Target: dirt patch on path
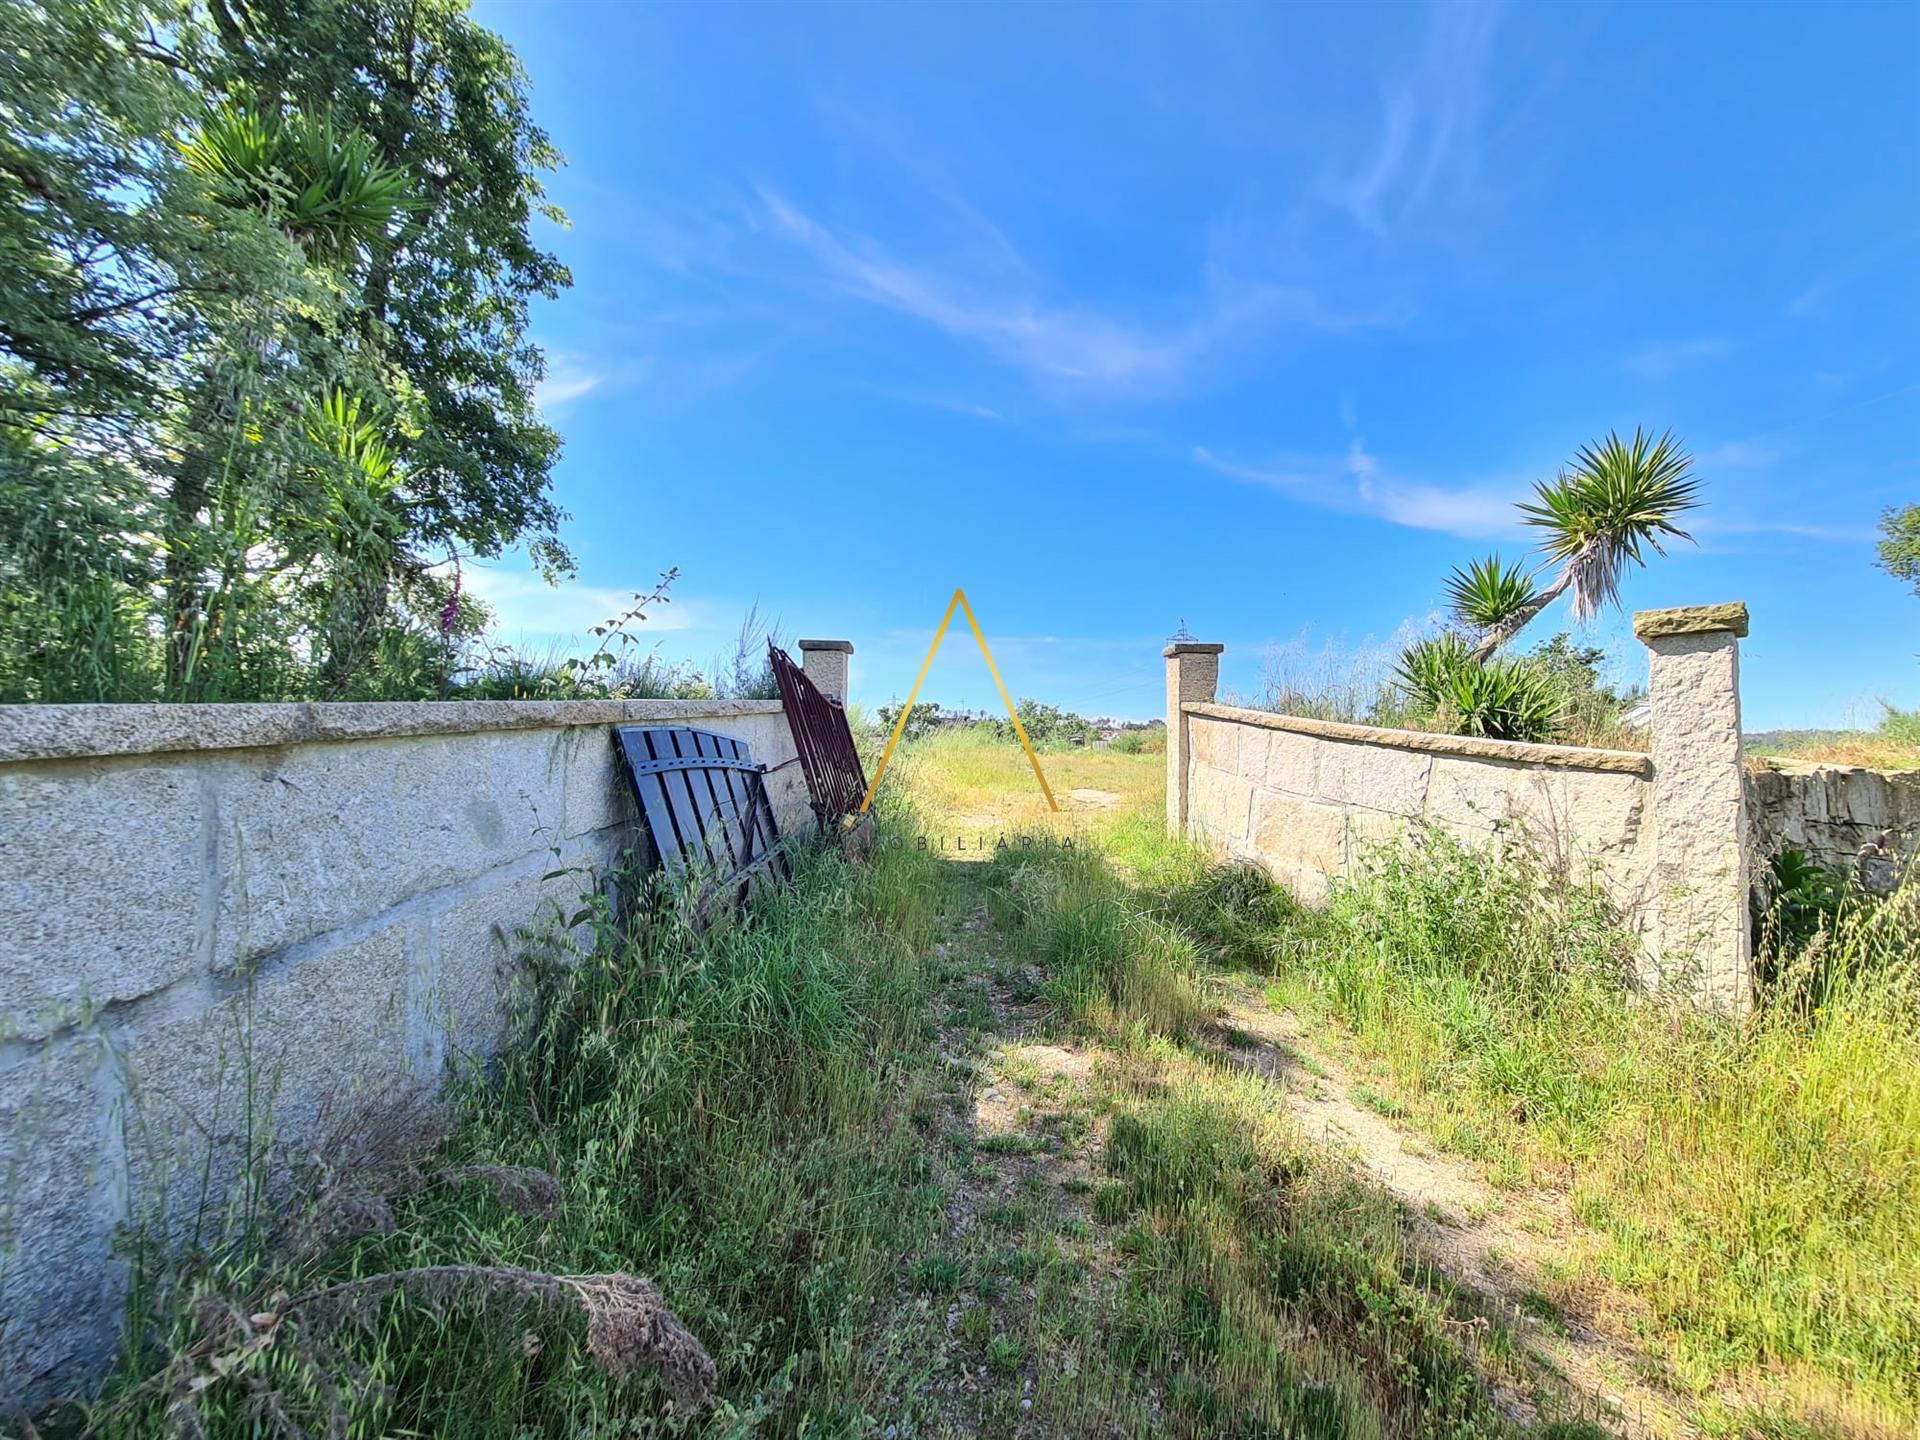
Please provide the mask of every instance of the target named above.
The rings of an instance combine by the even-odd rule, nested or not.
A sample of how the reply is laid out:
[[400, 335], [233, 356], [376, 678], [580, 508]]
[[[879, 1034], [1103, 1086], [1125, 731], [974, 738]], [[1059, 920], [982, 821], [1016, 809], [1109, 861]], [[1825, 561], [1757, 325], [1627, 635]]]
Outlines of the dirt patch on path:
[[[1578, 1229], [1560, 1195], [1495, 1190], [1465, 1161], [1434, 1152], [1420, 1137], [1355, 1099], [1359, 1088], [1309, 1042], [1294, 1014], [1272, 1010], [1258, 997], [1242, 992], [1229, 995], [1224, 1021], [1225, 1053], [1278, 1081], [1288, 1109], [1310, 1138], [1344, 1154], [1364, 1173], [1398, 1200], [1408, 1215], [1410, 1237], [1425, 1258], [1460, 1286], [1472, 1291], [1528, 1338], [1532, 1361], [1547, 1372], [1541, 1379], [1591, 1397], [1629, 1440], [1684, 1440], [1697, 1435], [1685, 1399], [1642, 1378], [1659, 1368], [1628, 1336], [1547, 1298], [1554, 1261], [1566, 1253]], [[1502, 1404], [1530, 1418], [1538, 1412], [1534, 1398], [1508, 1390]]]
[[[1043, 1014], [1037, 974], [1003, 957], [986, 905], [979, 904], [934, 949], [945, 969], [940, 1065], [948, 1081], [926, 1116], [930, 1159], [945, 1197], [937, 1233], [927, 1248], [906, 1262], [883, 1344], [898, 1356], [898, 1380], [881, 1395], [881, 1414], [900, 1418], [880, 1431], [942, 1440], [1135, 1434], [1140, 1428], [1103, 1411], [1102, 1398], [1079, 1396], [1070, 1378], [1093, 1358], [1099, 1344], [1095, 1326], [1114, 1267], [1106, 1237], [1088, 1224], [1088, 1203], [1103, 1127], [1088, 1105], [1097, 1052], [1036, 1037]], [[1140, 1419], [1158, 1400], [1149, 1389]]]

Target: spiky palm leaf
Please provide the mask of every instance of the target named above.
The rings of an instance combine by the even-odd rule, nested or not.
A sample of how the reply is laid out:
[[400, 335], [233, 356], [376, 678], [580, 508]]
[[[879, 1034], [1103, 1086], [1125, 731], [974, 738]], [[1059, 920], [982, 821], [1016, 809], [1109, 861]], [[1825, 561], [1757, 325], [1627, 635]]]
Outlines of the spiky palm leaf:
[[1656, 439], [1637, 427], [1630, 443], [1613, 432], [1602, 442], [1585, 446], [1555, 481], [1536, 484], [1536, 500], [1520, 504], [1526, 523], [1544, 531], [1542, 549], [1547, 559], [1565, 567], [1552, 593], [1571, 588], [1575, 620], [1585, 620], [1617, 601], [1619, 583], [1626, 563], [1644, 564], [1643, 546], [1663, 555], [1662, 537], [1691, 539], [1674, 518], [1697, 505], [1698, 480], [1691, 475], [1691, 459], [1669, 430]]
[[308, 439], [318, 449], [356, 472], [371, 490], [381, 493], [392, 490], [397, 457], [382, 428], [374, 422], [372, 408], [361, 397], [337, 388], [325, 394], [319, 402], [308, 402], [305, 412], [305, 427]]
[[1456, 733], [1498, 739], [1534, 741], [1549, 739], [1560, 720], [1564, 706], [1563, 693], [1538, 666], [1523, 660], [1496, 659], [1481, 663], [1468, 662], [1450, 672], [1447, 681], [1442, 709]]
[[226, 203], [264, 208], [297, 240], [314, 252], [337, 256], [379, 240], [409, 206], [407, 172], [382, 160], [373, 139], [355, 127], [338, 125], [329, 111], [314, 117], [299, 111], [268, 111], [235, 101], [214, 107], [178, 145], [188, 170], [210, 181]]
[[1460, 623], [1475, 631], [1488, 631], [1505, 624], [1524, 612], [1537, 595], [1531, 577], [1516, 563], [1511, 565], [1496, 554], [1454, 569], [1446, 587], [1451, 612]]
[[1401, 688], [1415, 705], [1429, 712], [1438, 711], [1446, 704], [1453, 672], [1472, 662], [1465, 640], [1455, 632], [1447, 632], [1439, 636], [1416, 641], [1404, 650], [1396, 666], [1396, 675]]

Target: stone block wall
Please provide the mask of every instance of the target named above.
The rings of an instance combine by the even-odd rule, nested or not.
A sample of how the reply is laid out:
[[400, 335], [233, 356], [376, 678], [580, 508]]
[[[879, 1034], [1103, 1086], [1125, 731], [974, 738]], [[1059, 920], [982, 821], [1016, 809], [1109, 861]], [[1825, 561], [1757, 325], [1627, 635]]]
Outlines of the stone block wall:
[[327, 1108], [437, 1080], [454, 1057], [486, 1054], [499, 1038], [518, 931], [558, 920], [629, 839], [634, 812], [609, 729], [618, 722], [690, 725], [740, 738], [763, 765], [783, 831], [811, 824], [803, 777], [779, 702], [638, 701], [620, 702], [12, 707], [0, 710], [0, 1279], [0, 1411], [90, 1372], [112, 1352], [126, 1276], [112, 1245], [117, 1228], [169, 1193], [165, 1177], [214, 1148], [217, 1174], [246, 1135], [243, 1073], [272, 1089], [271, 1126], [291, 1146], [312, 1139]]
[[1737, 641], [1748, 629], [1744, 605], [1641, 612], [1635, 630], [1650, 652], [1651, 753], [1516, 743], [1330, 723], [1214, 704], [1220, 647], [1184, 643], [1168, 647], [1169, 827], [1232, 857], [1260, 865], [1307, 900], [1322, 899], [1336, 879], [1356, 872], [1372, 849], [1421, 827], [1442, 830], [1475, 845], [1518, 840], [1600, 884], [1643, 939], [1642, 981], [1682, 987], [1711, 1007], [1738, 1014], [1752, 1005], [1747, 797], [1740, 747]]
[[1584, 872], [1589, 868], [1626, 909], [1639, 908], [1652, 882], [1649, 755], [1510, 743], [1333, 723], [1201, 703], [1184, 707], [1192, 746], [1188, 834], [1231, 857], [1260, 865], [1307, 901], [1323, 899], [1335, 879], [1359, 869], [1369, 848], [1398, 837], [1415, 821], [1476, 845], [1502, 836], [1557, 850]]
[[1879, 772], [1858, 767], [1770, 762], [1767, 769], [1748, 772], [1750, 837], [1758, 871], [1786, 848], [1799, 848], [1821, 866], [1853, 876], [1870, 892], [1890, 892], [1920, 846], [1920, 772]]

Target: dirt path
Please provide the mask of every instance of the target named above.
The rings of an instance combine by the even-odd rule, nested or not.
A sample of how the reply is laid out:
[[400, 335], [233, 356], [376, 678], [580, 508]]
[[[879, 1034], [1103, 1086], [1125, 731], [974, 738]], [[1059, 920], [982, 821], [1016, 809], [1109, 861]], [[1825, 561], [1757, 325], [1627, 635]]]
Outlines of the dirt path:
[[[946, 971], [939, 1054], [949, 1082], [923, 1116], [937, 1178], [946, 1195], [934, 1244], [904, 1272], [889, 1329], [904, 1385], [884, 1402], [903, 1417], [899, 1434], [948, 1437], [1098, 1434], [1104, 1431], [1061, 1414], [1059, 1378], [1077, 1365], [1074, 1343], [1033, 1345], [1031, 1318], [1036, 1308], [1097, 1289], [1111, 1272], [1103, 1241], [1088, 1224], [1087, 1201], [1101, 1138], [1087, 1112], [1087, 1086], [1095, 1059], [1083, 1049], [1034, 1039], [1042, 1020], [1037, 975], [1009, 964], [1000, 955], [985, 903], [976, 903], [934, 953]], [[1053, 1383], [1038, 1389], [1043, 1372]]]
[[[1355, 1099], [1362, 1091], [1305, 1034], [1296, 1015], [1271, 1009], [1264, 998], [1242, 986], [1229, 991], [1222, 1030], [1229, 1042], [1223, 1052], [1279, 1082], [1287, 1107], [1308, 1136], [1342, 1153], [1399, 1201], [1408, 1217], [1410, 1235], [1422, 1256], [1525, 1334], [1542, 1381], [1594, 1399], [1629, 1439], [1695, 1436], [1684, 1400], [1642, 1378], [1657, 1367], [1616, 1324], [1604, 1326], [1546, 1298], [1553, 1267], [1574, 1241], [1577, 1229], [1562, 1195], [1496, 1190], [1463, 1160], [1435, 1153], [1418, 1135]], [[1530, 1417], [1537, 1411], [1532, 1398], [1508, 1388], [1501, 1401], [1510, 1411]]]
[[[942, 1081], [917, 1112], [940, 1205], [925, 1249], [903, 1265], [885, 1329], [895, 1382], [874, 1399], [899, 1436], [1074, 1436], [1153, 1434], [1166, 1397], [1145, 1377], [1115, 1378], [1098, 1360], [1127, 1262], [1114, 1249], [1117, 1230], [1093, 1220], [1108, 1118], [1099, 1098], [1117, 1061], [1095, 1042], [1047, 1035], [1040, 975], [1007, 958], [981, 889], [968, 888], [949, 936], [934, 948], [943, 983], [937, 1013]], [[1578, 1233], [1560, 1196], [1495, 1190], [1465, 1161], [1437, 1154], [1414, 1133], [1364, 1103], [1368, 1094], [1313, 1045], [1296, 1020], [1247, 986], [1222, 981], [1223, 1015], [1209, 1047], [1220, 1062], [1251, 1067], [1269, 1079], [1305, 1135], [1360, 1171], [1399, 1203], [1411, 1247], [1521, 1342], [1525, 1363], [1487, 1377], [1500, 1407], [1517, 1420], [1582, 1411], [1632, 1440], [1687, 1440], [1695, 1434], [1683, 1402], [1646, 1378], [1657, 1370], [1622, 1332], [1552, 1301], [1554, 1263]], [[1100, 1382], [1077, 1390], [1072, 1380], [1083, 1364]]]

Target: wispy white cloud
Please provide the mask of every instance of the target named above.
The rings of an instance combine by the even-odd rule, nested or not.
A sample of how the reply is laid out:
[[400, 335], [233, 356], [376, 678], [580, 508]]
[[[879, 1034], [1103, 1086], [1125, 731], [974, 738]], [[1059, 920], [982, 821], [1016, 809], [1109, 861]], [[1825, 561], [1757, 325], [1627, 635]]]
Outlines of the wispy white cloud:
[[1322, 186], [1326, 198], [1347, 212], [1360, 227], [1383, 237], [1450, 187], [1464, 191], [1473, 184], [1478, 164], [1479, 135], [1495, 41], [1505, 6], [1500, 0], [1458, 0], [1430, 6], [1425, 40], [1417, 61], [1383, 94], [1379, 138], [1365, 161], [1350, 173], [1334, 177]]
[[901, 260], [875, 242], [834, 232], [772, 190], [759, 191], [767, 222], [776, 233], [803, 249], [844, 293], [919, 321], [974, 345], [1038, 380], [1116, 391], [1148, 390], [1176, 385], [1199, 363], [1254, 327], [1290, 322], [1321, 329], [1346, 329], [1369, 322], [1331, 313], [1305, 288], [1264, 283], [1232, 284], [1213, 276], [1194, 314], [1176, 323], [1158, 324], [1117, 317], [1091, 307], [1053, 304], [1036, 297], [1022, 267], [996, 266], [991, 278], [979, 279]]
[[1687, 528], [1702, 535], [1782, 535], [1840, 543], [1868, 543], [1876, 538], [1877, 532], [1872, 526], [1823, 524], [1797, 520], [1746, 519], [1735, 516], [1715, 516], [1709, 514], [1689, 523]]
[[598, 389], [606, 380], [606, 375], [593, 367], [585, 358], [562, 352], [549, 354], [546, 373], [535, 390], [535, 402], [543, 412], [554, 412]]
[[1007, 417], [1003, 412], [991, 406], [974, 401], [964, 396], [932, 390], [922, 390], [876, 385], [862, 385], [857, 387], [879, 397], [908, 405], [923, 407], [992, 423], [1004, 423]]
[[1733, 351], [1732, 342], [1722, 338], [1703, 337], [1684, 340], [1650, 342], [1629, 353], [1621, 361], [1622, 368], [1630, 373], [1651, 381], [1666, 380], [1681, 370], [1693, 365], [1724, 357]]
[[[525, 638], [560, 642], [584, 640], [591, 628], [631, 609], [636, 594], [651, 590], [651, 582], [636, 581], [631, 588], [585, 584], [574, 580], [551, 586], [538, 576], [525, 570], [486, 567], [470, 562], [463, 569], [463, 587], [494, 611], [496, 632], [511, 644]], [[678, 600], [649, 607], [645, 619], [630, 626], [629, 632], [644, 641], [648, 635], [701, 628], [696, 606]]]
[[1783, 309], [1788, 317], [1798, 319], [1811, 319], [1823, 317], [1828, 313], [1829, 282], [1824, 277], [1817, 280], [1793, 297]]
[[1369, 515], [1397, 525], [1469, 538], [1483, 538], [1513, 533], [1517, 525], [1512, 493], [1505, 488], [1484, 484], [1450, 487], [1388, 475], [1357, 436], [1339, 462], [1322, 460], [1253, 464], [1218, 455], [1200, 445], [1193, 449], [1194, 462], [1234, 479], [1271, 488], [1309, 505], [1343, 513]]

